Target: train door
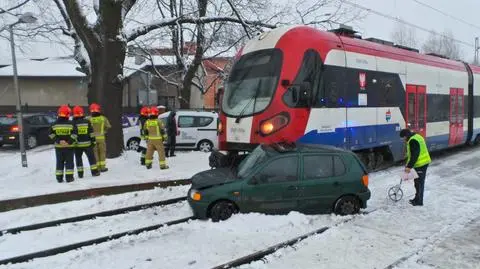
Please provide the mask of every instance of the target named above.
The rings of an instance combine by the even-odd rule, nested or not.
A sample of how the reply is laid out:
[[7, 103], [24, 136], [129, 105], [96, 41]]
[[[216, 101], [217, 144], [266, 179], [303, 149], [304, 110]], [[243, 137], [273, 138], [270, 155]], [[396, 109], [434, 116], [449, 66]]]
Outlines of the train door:
[[456, 145], [461, 143], [463, 139], [463, 134], [464, 134], [463, 130], [464, 112], [464, 90], [459, 88], [450, 88], [450, 99], [449, 134], [449, 145]]
[[416, 133], [420, 134], [424, 137], [426, 137], [427, 117], [427, 104], [426, 87], [418, 85], [407, 85], [406, 96], [406, 126]]

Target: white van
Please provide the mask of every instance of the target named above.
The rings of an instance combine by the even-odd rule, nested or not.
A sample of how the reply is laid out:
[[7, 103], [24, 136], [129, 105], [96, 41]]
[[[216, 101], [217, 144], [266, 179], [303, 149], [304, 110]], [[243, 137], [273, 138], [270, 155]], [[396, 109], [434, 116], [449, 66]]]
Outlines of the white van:
[[[176, 112], [175, 116], [178, 128], [178, 133], [176, 139], [176, 149], [195, 149], [206, 152], [218, 147], [218, 136], [217, 131], [218, 113], [214, 112], [187, 110], [181, 110]], [[140, 136], [139, 125], [132, 127], [124, 128], [124, 139], [127, 149], [136, 150], [140, 144]], [[159, 116], [160, 120], [164, 121], [165, 125], [170, 112], [166, 112]]]

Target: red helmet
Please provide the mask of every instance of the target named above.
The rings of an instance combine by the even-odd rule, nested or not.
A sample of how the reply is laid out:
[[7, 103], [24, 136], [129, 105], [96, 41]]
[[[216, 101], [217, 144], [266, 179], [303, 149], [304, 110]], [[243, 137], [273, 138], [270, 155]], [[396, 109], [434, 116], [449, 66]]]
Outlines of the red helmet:
[[98, 112], [99, 114], [100, 110], [100, 105], [96, 103], [92, 103], [89, 108], [89, 109], [91, 113]]
[[73, 116], [76, 117], [83, 117], [84, 115], [84, 111], [82, 107], [80, 106], [75, 106], [73, 109]]
[[158, 116], [159, 114], [159, 110], [156, 106], [152, 106], [150, 109], [150, 111], [149, 115]]
[[68, 118], [70, 116], [71, 110], [68, 106], [69, 105], [61, 105], [58, 110], [57, 113], [57, 114], [59, 117], [63, 117]]
[[150, 108], [146, 106], [145, 106], [141, 108], [140, 113], [142, 116], [148, 116], [150, 112]]

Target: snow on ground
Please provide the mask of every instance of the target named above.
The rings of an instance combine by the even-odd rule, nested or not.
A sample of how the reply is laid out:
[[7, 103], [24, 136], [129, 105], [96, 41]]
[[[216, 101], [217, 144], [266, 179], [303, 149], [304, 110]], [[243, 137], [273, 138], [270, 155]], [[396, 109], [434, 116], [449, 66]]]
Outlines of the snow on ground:
[[[386, 200], [387, 189], [398, 182], [402, 168], [397, 167], [377, 173], [372, 173], [370, 179], [371, 198], [368, 205], [370, 209], [379, 208], [371, 214], [356, 216], [354, 220], [330, 229], [321, 235], [314, 236], [301, 242], [293, 248], [282, 249], [267, 257], [268, 264], [259, 261], [240, 268], [382, 268], [402, 257], [407, 257], [419, 250], [425, 250], [419, 255], [429, 263], [443, 265], [441, 252], [427, 252], [437, 246], [448, 245], [447, 237], [465, 233], [465, 225], [480, 216], [480, 171], [476, 167], [480, 160], [480, 151], [454, 155], [446, 159], [432, 163], [427, 176], [424, 207], [412, 207], [407, 203], [414, 193], [413, 182], [406, 182], [402, 187], [405, 193], [404, 199], [397, 203]], [[192, 221], [112, 241], [49, 257], [36, 259], [28, 263], [0, 266], [0, 268], [33, 268], [37, 269], [50, 268], [174, 268], [210, 268], [322, 227], [333, 225], [353, 216], [343, 217], [331, 215], [306, 215], [292, 212], [283, 216], [269, 216], [261, 214], [239, 214], [224, 222], [216, 223], [209, 221]], [[417, 258], [413, 256], [404, 263], [402, 268], [420, 268], [416, 262]], [[478, 252], [471, 255], [459, 264], [466, 263], [478, 258]], [[67, 234], [51, 234], [50, 237], [67, 236]], [[457, 239], [458, 244], [464, 245], [461, 239]], [[9, 246], [17, 244], [12, 242]]]
[[124, 214], [107, 217], [100, 217], [92, 220], [88, 220], [80, 222], [63, 224], [63, 225], [36, 230], [23, 232], [18, 234], [7, 234], [0, 237], [0, 260], [8, 258], [22, 255], [38, 251], [89, 240], [99, 237], [148, 226], [165, 223], [165, 222], [191, 216], [192, 212], [187, 202], [183, 201], [178, 203], [161, 207], [156, 207]]
[[84, 166], [87, 170], [83, 179], [79, 179], [75, 173], [75, 181], [71, 183], [58, 183], [55, 178], [55, 153], [51, 145], [35, 151], [27, 151], [28, 168], [22, 168], [20, 164], [20, 152], [9, 152], [0, 154], [0, 161], [2, 164], [0, 168], [0, 200], [54, 193], [109, 186], [120, 185], [124, 185], [147, 182], [190, 178], [193, 174], [210, 168], [208, 164], [208, 159], [209, 153], [195, 151], [187, 152], [176, 152], [177, 157], [167, 158], [167, 163], [171, 168], [167, 170], [160, 170], [158, 162], [157, 154], [154, 155], [154, 161], [152, 169], [148, 170], [143, 166], [140, 165], [140, 153], [133, 151], [126, 151], [123, 155], [118, 158], [112, 159], [107, 159], [108, 172], [104, 173], [99, 177], [92, 177], [88, 169], [88, 161], [84, 155], [83, 160]]
[[59, 219], [67, 218], [104, 211], [131, 206], [155, 202], [185, 196], [191, 186], [189, 185], [164, 188], [157, 188], [150, 190], [113, 195], [103, 196], [62, 203], [45, 205], [9, 211], [0, 213], [0, 230]]
[[[291, 248], [282, 249], [273, 254], [266, 257], [267, 263], [261, 262], [256, 262], [240, 267], [252, 269], [267, 268], [357, 268], [365, 269], [372, 268], [384, 268], [402, 257], [407, 257], [422, 249], [435, 246], [446, 237], [457, 231], [461, 231], [468, 222], [474, 219], [479, 220], [480, 214], [480, 169], [468, 170], [468, 166], [479, 161], [479, 152], [467, 155], [471, 158], [466, 160], [465, 156], [450, 159], [444, 165], [432, 167], [427, 176], [424, 203], [424, 207], [412, 207], [406, 201], [415, 194], [411, 183], [402, 187], [408, 196], [397, 204], [386, 202], [383, 196], [389, 186], [382, 184], [374, 184], [383, 182], [374, 176], [372, 185], [373, 195], [370, 205], [375, 207], [384, 204], [389, 206], [356, 220], [307, 239], [297, 245], [295, 250]], [[441, 262], [435, 263], [443, 268], [480, 268], [478, 252], [469, 259], [450, 267]], [[414, 262], [403, 268], [423, 268]], [[477, 179], [476, 185], [470, 184]], [[476, 256], [476, 263], [471, 263]], [[460, 245], [465, 243], [457, 241]], [[430, 260], [435, 259], [430, 255]]]

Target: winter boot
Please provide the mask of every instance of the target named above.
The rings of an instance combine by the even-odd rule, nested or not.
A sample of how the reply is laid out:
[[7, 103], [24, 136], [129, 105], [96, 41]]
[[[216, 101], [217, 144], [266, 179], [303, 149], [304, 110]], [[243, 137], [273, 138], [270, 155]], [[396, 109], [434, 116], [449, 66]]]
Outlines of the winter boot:
[[100, 171], [99, 173], [98, 169], [92, 169], [91, 172], [92, 176], [97, 177], [95, 176], [100, 176]]
[[74, 181], [74, 179], [73, 175], [66, 175], [66, 182], [68, 182], [69, 183]]
[[103, 168], [100, 168], [100, 172], [107, 172], [108, 170], [109, 169], [105, 167], [101, 167]]
[[160, 165], [160, 169], [163, 170], [167, 169], [170, 167], [168, 165], [164, 164], [165, 165]]
[[57, 176], [56, 179], [58, 183], [62, 183], [63, 181], [63, 176]]
[[78, 176], [79, 178], [83, 178], [84, 175], [83, 170], [82, 172], [78, 172]]
[[141, 157], [140, 161], [142, 166], [145, 165], [145, 158], [143, 157]]

